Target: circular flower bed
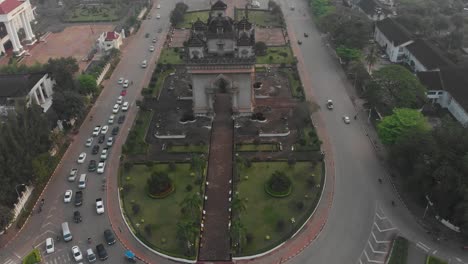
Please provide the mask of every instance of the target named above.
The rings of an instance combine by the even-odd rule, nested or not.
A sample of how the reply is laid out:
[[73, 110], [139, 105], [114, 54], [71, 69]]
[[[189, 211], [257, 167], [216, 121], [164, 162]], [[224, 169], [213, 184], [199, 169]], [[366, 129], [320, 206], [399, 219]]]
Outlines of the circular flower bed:
[[171, 194], [174, 190], [175, 188], [171, 180], [168, 176], [167, 173], [160, 172], [156, 172], [151, 175], [151, 176], [147, 181], [147, 187], [148, 195], [152, 198], [154, 198], [159, 199], [164, 198]]
[[291, 194], [292, 188], [292, 182], [290, 178], [283, 172], [275, 171], [270, 178], [265, 184], [265, 190], [270, 196], [278, 198], [285, 197]]

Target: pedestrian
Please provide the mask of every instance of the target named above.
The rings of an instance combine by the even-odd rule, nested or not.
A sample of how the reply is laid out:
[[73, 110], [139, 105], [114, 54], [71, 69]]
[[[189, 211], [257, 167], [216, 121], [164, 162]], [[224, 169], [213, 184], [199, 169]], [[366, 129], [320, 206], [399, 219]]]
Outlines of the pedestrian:
[[355, 121], [357, 119], [357, 115], [355, 115], [354, 118]]

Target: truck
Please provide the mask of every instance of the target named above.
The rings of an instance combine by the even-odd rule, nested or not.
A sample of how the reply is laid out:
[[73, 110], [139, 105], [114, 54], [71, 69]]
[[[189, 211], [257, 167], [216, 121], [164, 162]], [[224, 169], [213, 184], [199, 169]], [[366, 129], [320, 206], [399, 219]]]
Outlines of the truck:
[[103, 214], [104, 212], [104, 206], [102, 198], [98, 198], [97, 200], [96, 198], [96, 210], [98, 214]]

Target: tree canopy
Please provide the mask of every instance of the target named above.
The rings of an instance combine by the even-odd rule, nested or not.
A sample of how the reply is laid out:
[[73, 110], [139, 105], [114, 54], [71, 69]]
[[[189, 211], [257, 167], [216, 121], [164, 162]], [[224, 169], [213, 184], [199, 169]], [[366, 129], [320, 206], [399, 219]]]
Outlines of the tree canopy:
[[188, 7], [185, 3], [181, 2], [178, 2], [175, 7], [170, 16], [170, 20], [173, 25], [176, 25], [184, 21], [184, 15], [188, 9]]
[[91, 75], [86, 74], [82, 74], [78, 76], [77, 80], [79, 91], [82, 95], [95, 94], [97, 91], [97, 85], [95, 77], [94, 77]]
[[372, 104], [380, 111], [384, 114], [390, 114], [394, 108], [421, 108], [426, 101], [425, 88], [420, 82], [412, 73], [402, 66], [398, 65], [388, 65], [374, 72], [373, 78], [366, 87], [369, 101]]
[[83, 113], [84, 109], [84, 101], [83, 97], [79, 94], [73, 91], [59, 91], [54, 94], [52, 107], [60, 120], [69, 120], [73, 118], [78, 117]]
[[78, 63], [76, 59], [72, 57], [65, 58], [61, 57], [61, 58], [54, 59], [52, 58], [48, 60], [47, 64], [45, 64], [44, 68], [47, 72], [51, 72], [52, 76], [56, 83], [55, 91], [60, 90], [70, 90], [74, 89], [73, 76], [79, 69]]
[[172, 188], [172, 182], [167, 173], [163, 172], [156, 172], [151, 175], [151, 176], [147, 181], [148, 190], [151, 195], [159, 195], [164, 193]]
[[265, 42], [259, 41], [260, 42], [256, 42], [254, 46], [254, 49], [257, 55], [262, 56], [266, 55], [267, 48], [267, 44], [266, 46]]
[[342, 60], [345, 64], [348, 64], [349, 62], [359, 60], [362, 56], [360, 49], [348, 48], [342, 45], [336, 49], [337, 54]]
[[393, 110], [393, 114], [385, 117], [383, 119], [377, 126], [378, 130], [378, 134], [383, 143], [389, 145], [393, 144], [401, 137], [406, 134], [410, 131], [425, 131], [429, 130], [429, 126], [427, 122], [425, 117], [418, 110], [405, 108], [397, 108]]

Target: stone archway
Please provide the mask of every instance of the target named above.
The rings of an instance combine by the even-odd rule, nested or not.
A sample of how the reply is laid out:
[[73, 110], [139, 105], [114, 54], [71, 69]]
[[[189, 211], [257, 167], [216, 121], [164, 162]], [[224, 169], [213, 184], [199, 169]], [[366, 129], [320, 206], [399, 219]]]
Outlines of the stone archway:
[[213, 79], [207, 92], [210, 110], [214, 112], [217, 110], [216, 103], [217, 100], [222, 100], [224, 105], [230, 109], [230, 113], [236, 112], [238, 107], [237, 103], [238, 101], [238, 89], [234, 81], [233, 81], [227, 76], [223, 74], [220, 74]]

